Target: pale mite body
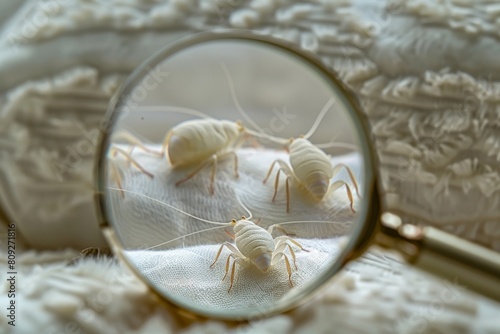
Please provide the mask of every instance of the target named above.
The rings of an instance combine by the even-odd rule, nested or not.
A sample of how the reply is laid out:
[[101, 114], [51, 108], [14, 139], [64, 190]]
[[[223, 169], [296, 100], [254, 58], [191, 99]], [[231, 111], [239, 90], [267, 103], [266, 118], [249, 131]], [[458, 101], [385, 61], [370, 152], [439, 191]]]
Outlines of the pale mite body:
[[270, 233], [252, 222], [242, 218], [242, 220], [237, 221], [233, 228], [235, 233], [234, 236], [235, 243], [240, 252], [253, 264], [261, 271], [265, 273], [269, 270], [274, 249], [274, 241]]
[[183, 122], [171, 129], [164, 140], [162, 153], [166, 146], [169, 160], [173, 167], [185, 167], [192, 166], [211, 158], [215, 155], [219, 156], [227, 154], [234, 154], [234, 147], [244, 132], [244, 128], [240, 123], [225, 120], [205, 119], [199, 120], [191, 120]]
[[326, 154], [320, 149], [316, 147], [306, 139], [298, 138], [292, 141], [288, 148], [289, 154], [290, 164], [297, 179], [301, 181], [309, 192], [318, 199], [322, 199], [326, 194], [328, 190], [330, 180], [333, 176], [333, 168], [330, 160]]
[[211, 164], [210, 183], [209, 190], [210, 194], [214, 194], [214, 182], [217, 168], [218, 160], [231, 156], [234, 158], [234, 171], [235, 177], [238, 177], [238, 160], [235, 148], [239, 143], [245, 133], [245, 129], [241, 123], [224, 120], [206, 119], [199, 120], [190, 120], [181, 123], [169, 131], [164, 141], [162, 148], [162, 154], [163, 156], [166, 148], [169, 160], [173, 168], [180, 168], [198, 166], [195, 170], [190, 173], [184, 178], [176, 182], [177, 186], [189, 180], [207, 166]]
[[[261, 272], [266, 273], [277, 263], [282, 259], [284, 259], [288, 275], [288, 279], [290, 287], [294, 287], [291, 279], [292, 269], [289, 257], [284, 251], [288, 248], [292, 257], [295, 270], [297, 270], [295, 251], [293, 249], [291, 244], [297, 245], [300, 249], [306, 251], [297, 241], [287, 236], [281, 236], [273, 239], [271, 232], [242, 217], [241, 220], [231, 222], [235, 233], [233, 237], [235, 241], [236, 247], [228, 242], [222, 244], [211, 267], [212, 269], [219, 258], [224, 246], [232, 252], [227, 256], [224, 279], [231, 270], [229, 292], [234, 284], [235, 268], [236, 263], [243, 268], [245, 268], [252, 264], [257, 267]], [[230, 270], [230, 258], [234, 260]]]
[[330, 181], [342, 168], [346, 169], [357, 193], [359, 197], [359, 193], [357, 183], [353, 173], [347, 165], [343, 164], [338, 164], [333, 167], [331, 161], [326, 153], [304, 138], [299, 137], [290, 141], [288, 148], [290, 164], [287, 164], [284, 160], [278, 159], [272, 163], [263, 182], [265, 184], [270, 176], [276, 164], [280, 165], [276, 176], [274, 193], [272, 201], [276, 198], [279, 182], [280, 171], [287, 176], [285, 183], [287, 206], [286, 211], [290, 212], [290, 196], [289, 181], [291, 177], [298, 186], [299, 189], [303, 189], [308, 194], [317, 201], [321, 201], [328, 193], [337, 189], [342, 186], [346, 186], [346, 190], [350, 203], [350, 208], [354, 213], [353, 202], [353, 197], [349, 186], [346, 182], [339, 180], [331, 184]]
[[[111, 157], [115, 157], [119, 154], [125, 157], [126, 160], [140, 171], [149, 177], [153, 179], [154, 175], [142, 167], [136, 160], [131, 157], [131, 150], [128, 152], [114, 145], [109, 149], [109, 154]], [[110, 159], [109, 169], [110, 168], [109, 174], [111, 178], [116, 182], [118, 187], [122, 190], [122, 173], [119, 168], [116, 160]], [[124, 197], [124, 192], [122, 191], [120, 196]]]

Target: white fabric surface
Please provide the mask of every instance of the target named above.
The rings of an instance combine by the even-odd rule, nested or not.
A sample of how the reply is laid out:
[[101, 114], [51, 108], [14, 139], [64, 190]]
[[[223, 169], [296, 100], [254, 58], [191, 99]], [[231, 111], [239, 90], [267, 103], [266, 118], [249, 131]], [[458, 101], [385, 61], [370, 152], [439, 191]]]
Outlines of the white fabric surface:
[[285, 298], [288, 293], [302, 288], [322, 274], [327, 267], [332, 264], [335, 259], [335, 254], [339, 247], [336, 240], [320, 240], [296, 239], [308, 252], [301, 251], [296, 249], [297, 263], [297, 270], [292, 269], [292, 278], [293, 288], [289, 287], [288, 276], [285, 265], [283, 260], [266, 273], [260, 272], [255, 266], [251, 265], [244, 269], [237, 265], [233, 288], [228, 292], [230, 284], [230, 272], [223, 282], [225, 270], [225, 262], [229, 252], [225, 250], [212, 270], [210, 267], [220, 247], [216, 245], [196, 246], [164, 251], [127, 251], [126, 255], [162, 293], [168, 296], [172, 296], [178, 301], [202, 311], [209, 310], [213, 312], [219, 311], [223, 314], [239, 313], [245, 310], [250, 314], [264, 307], [269, 307], [277, 301]]

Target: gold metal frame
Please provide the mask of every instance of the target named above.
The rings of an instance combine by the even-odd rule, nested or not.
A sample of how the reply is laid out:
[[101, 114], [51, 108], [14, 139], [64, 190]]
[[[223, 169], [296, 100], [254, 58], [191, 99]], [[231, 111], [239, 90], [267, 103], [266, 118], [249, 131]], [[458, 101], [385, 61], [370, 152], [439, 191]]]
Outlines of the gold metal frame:
[[[363, 254], [370, 245], [376, 244], [380, 246], [397, 250], [411, 263], [425, 270], [431, 271], [449, 278], [460, 277], [470, 288], [500, 300], [500, 255], [435, 229], [404, 225], [398, 217], [387, 213], [382, 215], [380, 190], [377, 184], [378, 175], [372, 174], [378, 171], [378, 163], [368, 122], [354, 95], [321, 61], [316, 55], [298, 48], [296, 44], [247, 31], [233, 30], [225, 30], [216, 33], [212, 32], [198, 33], [168, 46], [151, 57], [148, 61], [133, 72], [112, 99], [106, 116], [112, 126], [118, 114], [114, 112], [121, 96], [127, 96], [135, 79], [147, 73], [147, 66], [155, 65], [186, 47], [209, 41], [235, 40], [262, 43], [291, 53], [306, 62], [322, 76], [334, 90], [339, 90], [345, 103], [351, 106], [354, 113], [351, 117], [358, 128], [360, 141], [364, 142], [362, 148], [365, 159], [365, 173], [367, 177], [364, 210], [360, 213], [365, 224], [354, 232], [350, 241], [336, 263], [331, 266], [328, 273], [310, 284], [307, 289], [298, 292], [294, 298], [295, 303], [285, 305], [279, 302], [264, 315], [269, 316], [290, 310], [313, 296], [312, 291], [316, 291], [338, 272], [350, 261]], [[115, 253], [122, 258], [137, 276], [141, 278], [135, 267], [125, 260], [122, 253], [123, 247], [109, 223], [104, 198], [105, 164], [109, 141], [109, 137], [106, 131], [101, 133], [100, 145], [97, 151], [96, 168], [97, 193], [95, 199], [99, 214], [101, 227], [105, 236]], [[167, 301], [165, 296], [151, 286], [151, 291], [178, 313], [190, 319], [201, 319], [212, 318], [233, 321], [250, 320], [252, 316], [229, 316], [208, 311], [203, 313], [171, 300]], [[451, 260], [454, 265], [445, 265]], [[496, 288], [496, 292], [491, 291]]]
[[385, 248], [396, 250], [411, 264], [418, 268], [451, 281], [456, 285], [484, 295], [500, 302], [500, 254], [450, 234], [429, 226], [423, 227], [402, 223], [400, 217], [387, 212], [382, 215], [380, 221], [381, 231], [376, 237], [377, 244]]

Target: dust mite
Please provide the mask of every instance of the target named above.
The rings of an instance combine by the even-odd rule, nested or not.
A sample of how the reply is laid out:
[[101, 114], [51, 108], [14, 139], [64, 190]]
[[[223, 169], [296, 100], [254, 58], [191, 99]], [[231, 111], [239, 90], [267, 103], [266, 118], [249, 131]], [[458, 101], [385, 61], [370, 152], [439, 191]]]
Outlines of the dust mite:
[[293, 287], [291, 277], [292, 271], [289, 258], [284, 251], [288, 248], [292, 257], [295, 270], [297, 270], [295, 251], [293, 249], [291, 244], [295, 245], [302, 250], [306, 250], [296, 241], [288, 236], [280, 236], [274, 239], [271, 234], [271, 230], [267, 230], [257, 225], [248, 219], [242, 216], [240, 220], [232, 220], [230, 224], [232, 225], [235, 233], [232, 237], [234, 239], [236, 246], [228, 242], [222, 244], [211, 267], [213, 268], [225, 246], [231, 251], [226, 261], [224, 280], [229, 271], [230, 263], [230, 258], [234, 259], [231, 269], [229, 293], [233, 285], [235, 273], [235, 265], [237, 264], [244, 268], [251, 264], [255, 265], [262, 273], [268, 273], [269, 269], [282, 259], [284, 259], [288, 275], [289, 285]]
[[[314, 133], [325, 115], [335, 102], [331, 97], [318, 115], [310, 130], [306, 134], [296, 138], [292, 138], [288, 140], [262, 134], [265, 138], [277, 143], [285, 145], [290, 157], [290, 164], [280, 159], [275, 160], [271, 165], [263, 182], [265, 184], [270, 176], [275, 165], [278, 164], [279, 168], [275, 178], [273, 201], [275, 200], [278, 191], [280, 171], [286, 175], [285, 185], [287, 206], [285, 211], [290, 212], [290, 197], [289, 180], [293, 179], [300, 189], [305, 189], [307, 194], [320, 202], [326, 195], [344, 185], [350, 202], [350, 208], [354, 213], [352, 192], [348, 184], [344, 181], [340, 180], [336, 181], [330, 185], [330, 181], [342, 168], [346, 169], [356, 191], [356, 193], [360, 198], [357, 182], [351, 169], [346, 165], [341, 163], [334, 166], [333, 167], [329, 156], [318, 147], [345, 147], [354, 148], [348, 144], [331, 143], [324, 145], [315, 145], [308, 140]], [[241, 106], [238, 100], [230, 74], [225, 65], [221, 62], [221, 66], [226, 76], [234, 103], [237, 110], [245, 119], [250, 124], [257, 130], [261, 128], [251, 119]]]
[[[163, 157], [167, 156], [173, 168], [184, 168], [195, 167], [195, 169], [182, 179], [176, 182], [176, 187], [191, 179], [204, 168], [211, 165], [209, 193], [214, 195], [214, 185], [218, 161], [230, 156], [234, 158], [234, 175], [238, 178], [238, 159], [235, 149], [242, 144], [246, 136], [254, 136], [268, 139], [270, 137], [248, 129], [239, 121], [218, 120], [211, 118], [184, 121], [172, 128], [165, 137], [160, 151], [155, 151], [147, 147], [137, 138], [126, 131], [122, 131], [116, 135], [115, 139], [121, 138], [127, 141], [132, 145], [128, 152], [118, 149], [122, 155], [144, 174], [152, 175], [130, 156], [135, 145], [147, 152]], [[170, 109], [174, 111], [206, 117], [203, 113], [188, 109], [168, 106], [164, 109]]]

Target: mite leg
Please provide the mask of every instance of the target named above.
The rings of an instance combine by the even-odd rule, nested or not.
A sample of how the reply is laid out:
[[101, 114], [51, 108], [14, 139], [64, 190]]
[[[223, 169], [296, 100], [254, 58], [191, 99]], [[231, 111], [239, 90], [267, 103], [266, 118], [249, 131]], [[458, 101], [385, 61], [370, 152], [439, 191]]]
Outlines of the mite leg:
[[216, 257], [212, 264], [211, 263], [210, 268], [213, 268], [221, 253], [225, 245], [232, 253], [238, 254], [237, 255], [239, 256], [244, 258], [244, 257], [235, 246], [228, 242], [224, 242], [220, 247], [216, 255]]
[[272, 236], [275, 228], [276, 229], [285, 236], [292, 237], [296, 236], [296, 234], [292, 234], [290, 233], [284, 228], [280, 226], [282, 224], [280, 223], [279, 223], [271, 225], [268, 229], [268, 231]]
[[284, 258], [286, 267], [287, 269], [289, 283], [290, 287], [293, 287], [293, 284], [291, 280], [291, 269], [290, 262], [287, 255], [285, 253], [281, 252], [276, 252], [278, 253], [273, 253], [273, 256], [271, 262], [271, 266], [276, 264], [282, 258]]
[[215, 177], [217, 161], [217, 155], [212, 155], [212, 156], [200, 165], [200, 166], [190, 173], [184, 178], [176, 182], [175, 185], [178, 186], [194, 177], [197, 174], [204, 168], [212, 163], [212, 167], [210, 181], [210, 194], [214, 194], [213, 187], [213, 182]]
[[[131, 157], [133, 153], [135, 147], [136, 146], [132, 145], [128, 148], [127, 152], [128, 156], [130, 156]], [[127, 167], [129, 168], [131, 164], [130, 160], [127, 160], [127, 165], [128, 163]], [[118, 153], [116, 150], [113, 155], [114, 156], [116, 156]]]
[[301, 249], [303, 251], [309, 252], [309, 251], [303, 248], [302, 245], [295, 240], [287, 236], [280, 236], [275, 239], [275, 248], [277, 252], [282, 252], [287, 248], [288, 248], [293, 259], [295, 268], [297, 269], [295, 252], [290, 244], [291, 243], [295, 245]]
[[120, 194], [122, 198], [124, 198], [124, 194], [122, 184], [122, 178], [117, 166], [116, 167], [116, 163], [113, 161], [111, 161], [110, 164], [110, 175], [111, 179], [115, 180], [115, 181], [117, 185], [120, 190]]
[[274, 187], [274, 194], [272, 200], [273, 201], [274, 201], [277, 194], [278, 187], [279, 183], [279, 177], [281, 170], [287, 176], [285, 184], [286, 191], [287, 211], [288, 213], [290, 210], [290, 197], [289, 184], [289, 180], [291, 177], [296, 178], [294, 172], [293, 174], [293, 170], [289, 167], [287, 163], [282, 160], [279, 159], [274, 161], [271, 165], [266, 177], [263, 182], [265, 185], [265, 183], [268, 179], [276, 163], [278, 163], [280, 167], [276, 175], [276, 177]]
[[278, 169], [278, 173], [277, 171], [274, 185], [274, 193], [272, 199], [273, 203], [274, 202], [276, 197], [279, 184], [279, 179], [281, 171], [281, 169]]
[[245, 268], [249, 265], [246, 257], [240, 253], [238, 249], [233, 245], [228, 242], [226, 242], [221, 245], [214, 261], [209, 268], [213, 268], [220, 255], [225, 245], [231, 252], [228, 256], [226, 262], [225, 270], [225, 274], [222, 280], [225, 279], [229, 271], [230, 263], [230, 259], [233, 258], [234, 260], [231, 269], [230, 282], [230, 286], [228, 290], [229, 293], [234, 283], [235, 267], [236, 263]]
[[276, 253], [284, 253], [285, 249], [288, 247], [289, 250], [293, 260], [293, 263], [296, 271], [298, 269], [296, 263], [296, 258], [295, 253], [292, 248], [289, 244], [285, 242], [280, 242], [282, 243], [276, 243], [275, 250]]
[[219, 160], [226, 158], [228, 156], [232, 155], [234, 160], [234, 174], [236, 178], [240, 177], [239, 176], [238, 168], [239, 170], [238, 163], [238, 158], [236, 152], [237, 151], [232, 150], [231, 151], [221, 154], [218, 155]]
[[263, 184], [265, 184], [270, 176], [276, 163], [279, 161], [277, 160], [275, 160], [271, 165], [268, 171], [264, 180], [263, 179]]
[[190, 173], [184, 178], [176, 182], [175, 185], [178, 186], [183, 183], [189, 180], [199, 173], [202, 169], [211, 164], [212, 166], [210, 176], [210, 182], [209, 191], [212, 196], [214, 193], [214, 188], [215, 178], [217, 170], [218, 161], [232, 154], [234, 158], [235, 170], [235, 176], [239, 178], [238, 169], [238, 160], [237, 155], [235, 151], [231, 151], [221, 154], [217, 155], [215, 154], [213, 155], [205, 161], [200, 164], [200, 166]]
[[115, 135], [113, 136], [113, 140], [122, 139], [127, 141], [132, 145], [131, 149], [132, 149], [136, 146], [149, 153], [160, 156], [163, 156], [163, 151], [159, 152], [151, 149], [145, 146], [143, 142], [136, 137], [130, 133], [126, 131], [120, 131]]
[[231, 233], [226, 230], [223, 231], [232, 239], [235, 240], [235, 235]]
[[353, 197], [350, 188], [346, 182], [339, 180], [330, 185], [330, 187], [327, 193], [327, 196], [330, 192], [334, 191], [344, 185], [345, 185], [348, 198], [349, 198], [351, 211], [354, 213], [356, 212], [353, 207]]
[[290, 287], [294, 287], [291, 280], [291, 269], [290, 262], [287, 255], [284, 252], [286, 248], [288, 248], [292, 257], [295, 268], [297, 271], [296, 258], [295, 252], [289, 243], [291, 243], [295, 245], [304, 251], [308, 251], [302, 247], [302, 245], [295, 240], [287, 236], [281, 236], [274, 239], [275, 241], [275, 248], [271, 262], [271, 266], [275, 264], [283, 257], [286, 265], [288, 274]]
[[355, 177], [353, 171], [346, 165], [341, 163], [336, 165], [333, 168], [333, 176], [334, 176], [341, 170], [339, 169], [345, 168], [352, 182], [356, 192], [358, 198], [361, 198], [360, 193], [359, 195], [358, 185]]
[[247, 143], [252, 147], [255, 148], [261, 148], [262, 146], [256, 139], [256, 138], [247, 132], [243, 132], [242, 136], [241, 136], [235, 144], [234, 147], [237, 148], [241, 147], [242, 146]]
[[228, 257], [226, 263], [226, 272], [222, 280], [224, 280], [227, 275], [229, 267], [230, 259], [233, 258], [234, 260], [232, 264], [231, 270], [230, 281], [230, 286], [228, 290], [228, 294], [229, 293], [234, 283], [235, 271], [235, 265], [237, 264], [244, 268], [246, 268], [249, 264], [248, 260], [244, 257], [242, 258], [235, 254], [236, 253], [231, 253]]
[[292, 243], [298, 247], [303, 251], [309, 252], [301, 245], [301, 244], [292, 238], [291, 238], [287, 236], [280, 236], [274, 239], [279, 243], [283, 242], [287, 242], [287, 241]]
[[119, 153], [125, 157], [130, 163], [143, 173], [152, 178], [155, 176], [150, 172], [146, 170], [134, 159], [125, 151], [123, 149], [116, 147], [111, 147], [110, 152], [113, 156], [117, 155]]

